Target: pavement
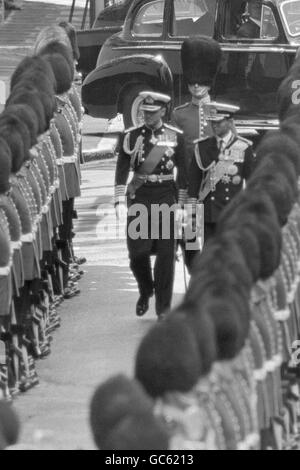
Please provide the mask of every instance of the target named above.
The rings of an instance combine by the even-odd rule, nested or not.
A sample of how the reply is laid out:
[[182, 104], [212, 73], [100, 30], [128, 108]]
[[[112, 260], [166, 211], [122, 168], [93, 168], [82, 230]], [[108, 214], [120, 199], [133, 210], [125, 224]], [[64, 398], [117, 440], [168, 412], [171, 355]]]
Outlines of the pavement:
[[[117, 228], [112, 201], [116, 158], [107, 160], [93, 161], [84, 165], [82, 169], [83, 182], [82, 189], [82, 197], [76, 202], [79, 218], [76, 223], [75, 251], [78, 255], [87, 257], [86, 272], [80, 283], [81, 294], [74, 299], [66, 301], [59, 310], [62, 318], [62, 326], [55, 335], [51, 354], [46, 360], [37, 363], [40, 385], [34, 389], [18, 397], [13, 405], [19, 414], [22, 425], [21, 444], [35, 448], [72, 450], [76, 449], [91, 450], [95, 448], [89, 428], [89, 403], [95, 387], [114, 374], [121, 373], [133, 375], [135, 353], [138, 345], [149, 328], [157, 322], [153, 304], [147, 315], [140, 319], [135, 316], [135, 305], [138, 294], [137, 285], [129, 269], [125, 237], [125, 226]], [[184, 292], [183, 266], [178, 262], [175, 285], [174, 304], [179, 303]]]

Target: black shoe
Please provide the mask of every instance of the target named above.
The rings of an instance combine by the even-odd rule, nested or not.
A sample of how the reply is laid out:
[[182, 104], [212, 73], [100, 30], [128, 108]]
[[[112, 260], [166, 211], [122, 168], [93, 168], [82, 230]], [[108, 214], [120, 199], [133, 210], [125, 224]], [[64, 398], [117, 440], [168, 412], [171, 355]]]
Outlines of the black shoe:
[[139, 317], [141, 317], [145, 315], [149, 309], [149, 300], [151, 296], [140, 296], [136, 306], [136, 315]]

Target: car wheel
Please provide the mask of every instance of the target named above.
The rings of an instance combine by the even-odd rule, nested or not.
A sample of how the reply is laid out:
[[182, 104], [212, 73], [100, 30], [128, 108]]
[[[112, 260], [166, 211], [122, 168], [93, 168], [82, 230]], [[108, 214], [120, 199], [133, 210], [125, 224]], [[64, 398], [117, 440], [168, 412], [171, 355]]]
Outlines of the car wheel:
[[125, 127], [126, 128], [133, 126], [137, 126], [144, 123], [143, 113], [140, 109], [142, 102], [142, 100], [139, 94], [141, 91], [150, 90], [149, 86], [145, 85], [139, 85], [134, 87], [128, 92], [124, 98], [123, 103], [123, 116]]

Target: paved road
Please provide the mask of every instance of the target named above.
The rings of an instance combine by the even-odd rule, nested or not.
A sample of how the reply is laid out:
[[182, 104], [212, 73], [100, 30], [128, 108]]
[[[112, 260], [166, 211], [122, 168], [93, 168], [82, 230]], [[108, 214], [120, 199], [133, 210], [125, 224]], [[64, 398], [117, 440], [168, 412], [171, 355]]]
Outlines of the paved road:
[[[23, 423], [22, 442], [26, 444], [42, 440], [43, 446], [65, 449], [93, 449], [94, 445], [89, 431], [88, 416], [88, 404], [95, 386], [113, 374], [120, 372], [133, 373], [134, 357], [137, 346], [147, 329], [156, 322], [153, 306], [147, 316], [142, 319], [135, 318], [134, 311], [137, 294], [136, 284], [128, 268], [128, 261], [123, 229], [120, 230], [120, 238], [115, 240], [115, 221], [112, 211], [113, 179], [115, 160], [88, 163], [83, 170], [83, 194], [77, 205], [79, 216], [77, 224], [76, 251], [82, 256], [87, 256], [86, 273], [81, 283], [82, 294], [74, 300], [66, 301], [61, 308], [62, 326], [55, 336], [51, 356], [37, 365], [41, 383], [38, 387], [17, 399], [15, 405]], [[181, 264], [176, 277], [174, 302], [178, 302], [184, 289]]]

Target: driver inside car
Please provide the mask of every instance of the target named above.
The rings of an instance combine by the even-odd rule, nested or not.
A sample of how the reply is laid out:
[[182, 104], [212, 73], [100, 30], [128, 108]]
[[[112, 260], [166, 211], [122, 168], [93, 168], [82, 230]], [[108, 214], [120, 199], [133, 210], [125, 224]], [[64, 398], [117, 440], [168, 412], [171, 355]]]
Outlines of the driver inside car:
[[261, 30], [262, 3], [261, 0], [251, 0], [247, 2], [246, 9], [242, 17], [242, 23], [240, 27], [237, 32], [237, 38], [243, 38], [256, 39], [260, 38]]

